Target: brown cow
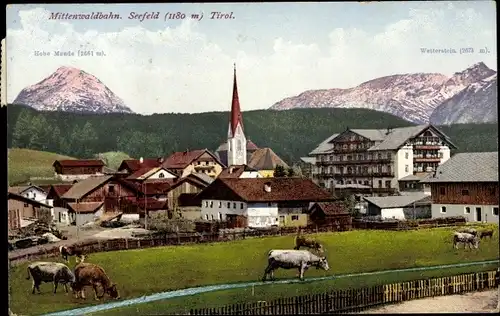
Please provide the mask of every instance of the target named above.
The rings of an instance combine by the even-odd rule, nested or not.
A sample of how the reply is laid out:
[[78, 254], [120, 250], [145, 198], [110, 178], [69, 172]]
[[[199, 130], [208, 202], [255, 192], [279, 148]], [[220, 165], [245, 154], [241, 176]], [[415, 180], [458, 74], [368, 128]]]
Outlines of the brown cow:
[[[75, 268], [75, 272], [74, 272], [76, 281], [73, 286], [73, 291], [76, 298], [82, 297], [81, 298], [85, 299], [84, 286], [92, 286], [94, 290], [95, 295], [95, 299], [98, 300], [103, 297], [107, 293], [111, 298], [118, 299], [120, 298], [117, 288], [115, 283], [112, 283], [102, 267], [91, 263], [79, 263]], [[97, 293], [97, 287], [100, 286], [103, 288], [103, 294], [99, 296]]]
[[297, 235], [295, 239], [295, 245], [294, 249], [299, 251], [300, 247], [306, 247], [312, 249], [313, 249], [321, 253], [325, 252], [324, 251], [323, 248], [321, 244], [315, 240], [309, 239], [301, 235], [301, 230], [302, 229], [298, 228], [297, 233]]
[[493, 237], [494, 231], [492, 230], [484, 230], [479, 232], [479, 237], [482, 239], [486, 237], [489, 237], [491, 239]]
[[78, 263], [80, 258], [81, 263], [85, 260], [86, 256], [84, 255], [82, 250], [77, 247], [78, 246], [72, 245], [74, 246], [61, 246], [59, 247], [59, 251], [63, 259], [68, 263], [69, 263], [69, 257], [74, 256], [76, 257], [76, 262]]

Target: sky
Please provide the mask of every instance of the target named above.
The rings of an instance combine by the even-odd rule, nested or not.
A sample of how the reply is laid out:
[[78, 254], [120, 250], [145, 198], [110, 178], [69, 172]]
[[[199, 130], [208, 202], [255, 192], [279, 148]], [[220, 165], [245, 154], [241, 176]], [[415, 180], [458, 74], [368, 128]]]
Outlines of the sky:
[[[427, 72], [451, 75], [481, 61], [496, 71], [496, 9], [494, 1], [430, 2], [261, 3], [103, 4], [47, 4], [7, 5], [7, 101], [12, 102], [23, 88], [41, 81], [62, 66], [76, 67], [97, 77], [135, 112], [143, 114], [164, 113], [193, 113], [213, 111], [229, 111], [231, 102], [233, 66], [236, 62], [240, 103], [243, 111], [267, 108], [283, 99], [314, 89], [349, 88], [378, 77], [397, 74]], [[52, 13], [86, 13], [97, 12], [119, 14], [122, 19], [108, 20], [66, 20], [50, 19]], [[456, 54], [443, 53], [423, 54], [421, 48], [456, 49]], [[131, 19], [131, 15], [158, 12], [159, 19]], [[104, 52], [105, 56], [76, 56], [78, 50]], [[211, 19], [211, 12], [233, 13], [230, 19]], [[74, 51], [75, 57], [53, 56], [53, 51]], [[168, 13], [174, 15], [178, 12], [185, 15], [185, 19], [165, 19]], [[474, 53], [459, 54], [460, 48], [474, 48]], [[35, 56], [35, 51], [51, 52], [51, 56]], [[488, 48], [489, 54], [479, 54], [480, 48]], [[191, 18], [192, 14], [204, 15], [200, 20]]]

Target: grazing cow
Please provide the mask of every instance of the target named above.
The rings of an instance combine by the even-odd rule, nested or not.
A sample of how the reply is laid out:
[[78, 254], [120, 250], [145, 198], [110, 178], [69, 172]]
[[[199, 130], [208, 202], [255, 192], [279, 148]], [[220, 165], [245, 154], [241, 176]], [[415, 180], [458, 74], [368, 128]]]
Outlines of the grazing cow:
[[459, 232], [463, 233], [467, 233], [473, 235], [473, 236], [477, 236], [478, 235], [478, 231], [474, 228], [465, 228], [459, 231]]
[[463, 242], [464, 246], [464, 250], [468, 244], [470, 250], [473, 246], [476, 250], [479, 246], [480, 238], [477, 236], [467, 233], [465, 233], [455, 232], [453, 238], [453, 244], [454, 248], [458, 249], [458, 244]]
[[321, 253], [324, 253], [324, 250], [321, 244], [315, 240], [311, 239], [309, 239], [301, 235], [300, 227], [297, 232], [297, 235], [295, 239], [295, 245], [294, 249], [299, 251], [300, 247], [305, 247], [307, 248], [312, 249], [313, 249]]
[[491, 239], [493, 237], [494, 231], [492, 230], [482, 230], [484, 231], [480, 231], [478, 234], [481, 240], [482, 239], [486, 237], [489, 237]]
[[35, 292], [35, 287], [40, 295], [40, 289], [39, 287], [42, 282], [53, 282], [54, 286], [53, 292], [55, 295], [59, 283], [63, 283], [67, 294], [68, 293], [67, 284], [69, 283], [71, 288], [75, 280], [75, 275], [65, 264], [56, 262], [37, 262], [30, 264], [27, 268], [28, 273], [27, 280], [29, 280], [31, 275], [33, 280], [32, 293], [33, 295]]
[[76, 262], [83, 261], [86, 257], [81, 250], [75, 246], [60, 246], [59, 249], [61, 255], [64, 260], [68, 263], [69, 263], [69, 257], [74, 256], [76, 257]]
[[[75, 268], [75, 272], [74, 272], [76, 280], [73, 286], [73, 290], [75, 297], [85, 299], [84, 286], [92, 286], [94, 290], [95, 295], [95, 299], [98, 300], [103, 297], [107, 293], [111, 298], [120, 299], [119, 294], [115, 283], [112, 283], [102, 267], [91, 263], [79, 263]], [[100, 286], [103, 288], [103, 293], [99, 296], [97, 293], [97, 287]]]
[[326, 271], [329, 270], [329, 266], [326, 257], [319, 257], [306, 250], [271, 250], [268, 254], [268, 265], [266, 268], [262, 281], [266, 281], [268, 273], [271, 275], [271, 280], [274, 280], [274, 270], [279, 269], [277, 268], [290, 269], [297, 268], [299, 272], [299, 278], [303, 280], [305, 271], [311, 266], [315, 266], [318, 270], [320, 268]]

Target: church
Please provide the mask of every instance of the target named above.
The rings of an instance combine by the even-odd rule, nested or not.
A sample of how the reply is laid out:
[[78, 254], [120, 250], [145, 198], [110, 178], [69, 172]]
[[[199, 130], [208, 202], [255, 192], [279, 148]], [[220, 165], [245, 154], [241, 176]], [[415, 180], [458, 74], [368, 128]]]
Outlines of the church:
[[287, 164], [280, 158], [269, 148], [260, 148], [249, 139], [247, 139], [244, 130], [243, 118], [239, 100], [236, 73], [236, 65], [234, 66], [232, 100], [227, 139], [227, 141], [220, 145], [214, 153], [219, 159], [223, 163], [228, 167], [233, 166], [246, 166], [258, 170], [263, 176], [267, 177], [272, 176], [273, 171], [278, 164], [288, 168]]

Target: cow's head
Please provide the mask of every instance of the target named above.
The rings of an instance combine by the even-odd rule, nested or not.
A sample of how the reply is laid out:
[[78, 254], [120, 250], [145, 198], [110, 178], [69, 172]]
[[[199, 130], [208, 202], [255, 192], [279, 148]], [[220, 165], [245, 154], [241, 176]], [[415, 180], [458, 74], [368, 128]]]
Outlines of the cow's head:
[[114, 282], [107, 290], [106, 292], [110, 295], [111, 298], [118, 299], [120, 298], [117, 288], [117, 286]]
[[329, 266], [327, 260], [327, 258], [325, 257], [321, 257], [318, 263], [317, 267], [322, 269], [326, 271], [329, 270]]

